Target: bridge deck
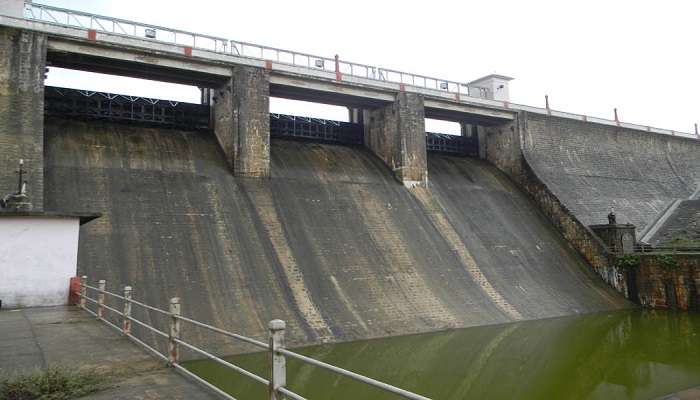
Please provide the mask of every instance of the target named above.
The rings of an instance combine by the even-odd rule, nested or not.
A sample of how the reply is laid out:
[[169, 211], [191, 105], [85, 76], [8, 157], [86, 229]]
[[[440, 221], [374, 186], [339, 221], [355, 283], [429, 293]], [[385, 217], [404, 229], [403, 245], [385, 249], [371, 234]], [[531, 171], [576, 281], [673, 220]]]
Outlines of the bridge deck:
[[[312, 101], [364, 105], [373, 102], [392, 101], [396, 92], [405, 89], [426, 95], [426, 109], [435, 109], [434, 118], [439, 118], [443, 110], [483, 118], [482, 123], [512, 120], [516, 111], [524, 111], [659, 133], [692, 137], [697, 137], [692, 134], [512, 103], [471, 97], [464, 83], [356, 63], [236, 41], [140, 23], [37, 4], [28, 4], [24, 20], [0, 15], [0, 25], [43, 32], [49, 35], [49, 60], [60, 66], [199, 85], [205, 87], [210, 87], [229, 75], [228, 65], [245, 65], [271, 69], [271, 92], [292, 98], [304, 97]], [[153, 30], [153, 38], [148, 37], [148, 30]]]

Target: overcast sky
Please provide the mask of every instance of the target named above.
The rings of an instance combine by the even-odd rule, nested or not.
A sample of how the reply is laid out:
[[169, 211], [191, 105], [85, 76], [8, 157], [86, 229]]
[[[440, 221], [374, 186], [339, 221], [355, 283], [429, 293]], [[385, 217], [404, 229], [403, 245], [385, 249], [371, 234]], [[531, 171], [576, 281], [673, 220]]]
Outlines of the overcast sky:
[[[598, 0], [574, 1], [459, 1], [401, 2], [356, 0], [349, 2], [327, 0], [261, 1], [221, 1], [101, 0], [89, 1], [67, 0], [37, 0], [36, 2], [155, 24], [330, 57], [338, 53], [342, 59], [464, 82], [493, 72], [515, 77], [511, 84], [511, 101], [536, 106], [544, 106], [544, 95], [549, 94], [551, 108], [610, 119], [616, 106], [622, 121], [688, 132], [692, 131], [693, 123], [700, 120], [700, 108], [695, 96], [700, 90], [700, 79], [695, 72], [698, 68], [700, 3], [693, 1]], [[49, 74], [48, 84], [180, 100], [198, 101], [198, 92], [190, 88], [158, 84], [153, 86], [117, 78], [86, 79], [84, 75], [55, 70]], [[346, 111], [277, 101], [271, 104], [272, 111], [311, 114], [322, 117], [343, 118]]]

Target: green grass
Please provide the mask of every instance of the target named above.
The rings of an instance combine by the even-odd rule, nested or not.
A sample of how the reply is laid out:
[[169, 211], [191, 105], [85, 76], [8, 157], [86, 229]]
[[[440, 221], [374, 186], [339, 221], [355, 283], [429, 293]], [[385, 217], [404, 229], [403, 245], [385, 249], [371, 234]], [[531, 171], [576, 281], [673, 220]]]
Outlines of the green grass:
[[46, 370], [38, 370], [3, 376], [0, 376], [0, 400], [63, 400], [74, 399], [98, 391], [107, 387], [107, 378], [103, 375], [91, 370], [73, 370], [66, 367], [52, 367]]

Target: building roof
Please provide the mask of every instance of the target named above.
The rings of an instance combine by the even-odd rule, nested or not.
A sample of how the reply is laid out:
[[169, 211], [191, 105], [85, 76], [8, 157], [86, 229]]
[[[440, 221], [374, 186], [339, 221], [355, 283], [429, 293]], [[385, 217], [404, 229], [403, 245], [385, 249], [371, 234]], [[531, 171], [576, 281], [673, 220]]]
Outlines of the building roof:
[[80, 220], [80, 226], [102, 216], [98, 213], [70, 213], [46, 211], [0, 211], [0, 218], [5, 217], [33, 217], [56, 218], [63, 218], [67, 219], [76, 218]]
[[487, 75], [467, 83], [467, 85], [469, 85], [483, 82], [483, 81], [496, 78], [497, 79], [501, 79], [507, 81], [513, 80], [514, 78], [503, 75], [497, 74], [490, 74], [488, 75]]

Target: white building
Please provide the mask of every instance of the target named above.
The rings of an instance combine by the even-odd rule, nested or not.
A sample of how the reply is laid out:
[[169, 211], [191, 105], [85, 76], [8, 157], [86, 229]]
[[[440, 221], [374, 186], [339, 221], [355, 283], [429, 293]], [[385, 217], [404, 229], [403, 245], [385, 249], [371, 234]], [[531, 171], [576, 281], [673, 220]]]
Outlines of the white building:
[[77, 256], [80, 225], [98, 217], [44, 212], [21, 211], [19, 212], [0, 212], [0, 299], [3, 308], [11, 308], [67, 304], [70, 278], [77, 275]]

